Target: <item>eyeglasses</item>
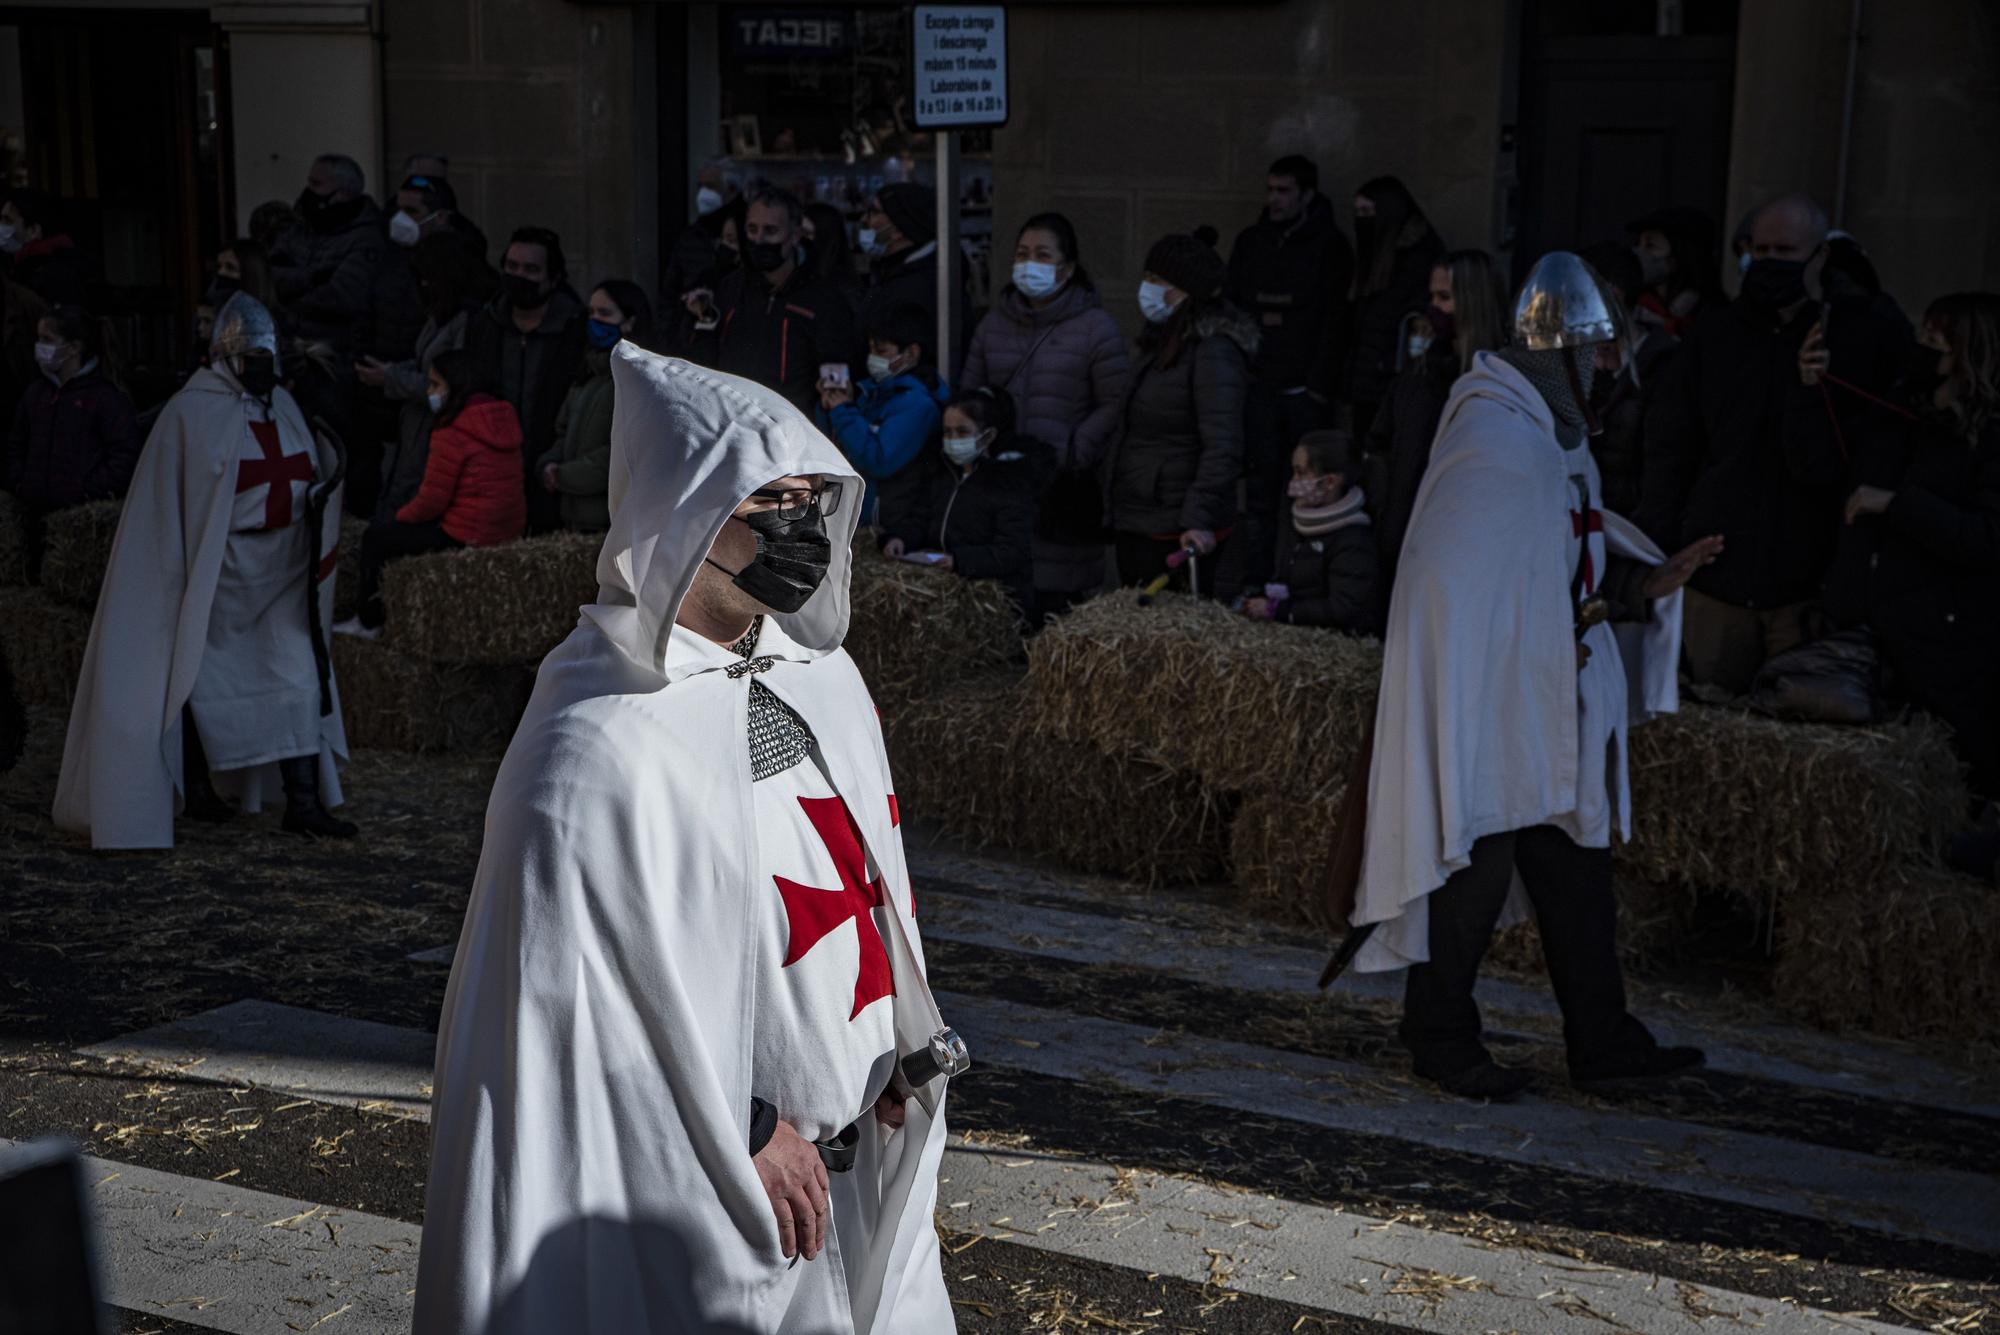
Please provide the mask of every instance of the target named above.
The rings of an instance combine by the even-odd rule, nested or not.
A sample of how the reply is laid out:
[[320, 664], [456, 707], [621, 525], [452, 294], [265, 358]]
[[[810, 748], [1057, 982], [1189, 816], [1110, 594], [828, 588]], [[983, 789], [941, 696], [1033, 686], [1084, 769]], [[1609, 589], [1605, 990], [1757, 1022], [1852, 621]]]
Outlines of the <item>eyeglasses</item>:
[[805, 518], [816, 509], [825, 518], [837, 513], [842, 493], [842, 484], [837, 481], [829, 481], [817, 488], [783, 488], [769, 487], [757, 489], [750, 494], [750, 499], [768, 502], [782, 520], [790, 522]]

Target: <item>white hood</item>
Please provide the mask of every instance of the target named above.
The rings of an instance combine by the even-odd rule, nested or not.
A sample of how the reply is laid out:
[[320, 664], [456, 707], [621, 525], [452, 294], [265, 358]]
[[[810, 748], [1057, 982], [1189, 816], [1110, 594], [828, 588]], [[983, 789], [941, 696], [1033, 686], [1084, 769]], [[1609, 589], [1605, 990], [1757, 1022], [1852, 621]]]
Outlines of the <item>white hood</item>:
[[599, 601], [583, 610], [631, 660], [673, 680], [683, 674], [677, 642], [699, 637], [673, 634], [679, 607], [726, 520], [749, 494], [783, 476], [816, 475], [841, 482], [844, 495], [826, 525], [833, 550], [827, 579], [799, 611], [771, 618], [808, 659], [838, 649], [849, 624], [852, 540], [860, 518], [862, 481], [838, 450], [787, 399], [753, 382], [637, 349], [627, 341], [611, 356], [614, 402], [608, 493], [611, 524], [598, 560]]

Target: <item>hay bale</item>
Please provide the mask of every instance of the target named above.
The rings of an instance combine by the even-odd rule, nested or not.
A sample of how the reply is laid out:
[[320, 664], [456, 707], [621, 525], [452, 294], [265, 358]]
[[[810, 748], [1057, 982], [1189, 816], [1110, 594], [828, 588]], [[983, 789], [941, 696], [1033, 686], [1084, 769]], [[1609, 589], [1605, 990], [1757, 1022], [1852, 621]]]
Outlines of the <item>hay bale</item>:
[[1042, 726], [1061, 739], [1112, 754], [1143, 756], [1225, 791], [1254, 791], [1283, 780], [1306, 799], [1324, 798], [1341, 787], [1374, 707], [1382, 660], [1381, 642], [1316, 629], [1252, 622], [1210, 602], [1165, 595], [1146, 608], [1128, 590], [1094, 598], [1045, 628], [1029, 646], [1030, 688]]
[[48, 513], [45, 522], [45, 548], [40, 582], [43, 590], [57, 602], [89, 612], [95, 609], [119, 521], [121, 502], [108, 500], [87, 503]]
[[1824, 885], [1872, 880], [1902, 866], [1928, 864], [1967, 806], [1966, 788], [1945, 727], [1927, 718], [1866, 728], [1774, 721], [1740, 711], [1683, 703], [1682, 711], [1631, 732], [1634, 841], [1618, 851], [1620, 868], [1646, 881], [1677, 881], [1738, 895], [1755, 914], [1781, 913], [1784, 896]]
[[2000, 892], [1992, 886], [1940, 868], [1902, 868], [1878, 877], [1846, 877], [1799, 888], [1780, 913], [1774, 991], [1778, 1006], [1796, 1017], [1828, 1028], [1863, 1029], [1893, 1037], [1946, 1039], [1956, 1044], [2000, 1042]]
[[338, 615], [345, 616], [357, 609], [359, 599], [359, 566], [362, 540], [368, 528], [368, 522], [350, 515], [343, 515], [341, 521], [338, 557], [335, 574], [335, 607]]
[[877, 701], [894, 703], [913, 699], [1018, 662], [1023, 648], [1017, 610], [1003, 587], [994, 581], [969, 580], [949, 572], [881, 559], [869, 534], [857, 538], [852, 581], [852, 613], [845, 645]]
[[384, 567], [382, 592], [387, 623], [385, 641], [405, 655], [441, 664], [514, 667], [539, 661], [576, 627], [579, 606], [594, 601], [598, 587], [594, 567], [604, 538], [600, 534], [555, 533], [491, 547], [471, 548], [404, 558]]
[[489, 752], [504, 749], [521, 717], [534, 681], [534, 668], [519, 664], [500, 666], [437, 665], [411, 656], [382, 642], [341, 635], [333, 637], [331, 648], [348, 741], [351, 746], [425, 752]]
[[20, 586], [26, 582], [25, 555], [25, 534], [20, 504], [10, 493], [0, 492], [0, 588]]
[[882, 712], [901, 809], [906, 817], [925, 820], [971, 843], [1043, 856], [1079, 871], [1115, 875], [1151, 882], [1216, 880], [1225, 872], [1230, 802], [1187, 778], [1145, 761], [1123, 760], [1036, 734], [1028, 724], [1018, 675], [1003, 673], [982, 677]]
[[54, 602], [39, 590], [25, 587], [0, 588], [0, 651], [4, 653], [23, 703], [68, 710], [87, 648], [92, 615]]

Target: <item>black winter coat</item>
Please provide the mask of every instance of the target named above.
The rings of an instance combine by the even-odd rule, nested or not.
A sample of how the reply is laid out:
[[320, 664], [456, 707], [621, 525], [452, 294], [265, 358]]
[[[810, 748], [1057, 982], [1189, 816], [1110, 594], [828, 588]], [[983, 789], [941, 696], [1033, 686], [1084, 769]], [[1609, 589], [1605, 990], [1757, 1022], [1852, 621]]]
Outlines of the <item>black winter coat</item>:
[[[1663, 545], [1670, 553], [1702, 536], [1719, 533], [1727, 540], [1723, 554], [1690, 582], [1700, 592], [1738, 607], [1770, 610], [1815, 598], [1828, 571], [1851, 473], [1846, 450], [1828, 412], [1850, 418], [1854, 402], [1833, 390], [1802, 387], [1797, 370], [1798, 350], [1819, 313], [1808, 304], [1780, 328], [1775, 317], [1739, 300], [1725, 305], [1705, 304], [1662, 384], [1647, 426], [1642, 527], [1669, 538]], [[1828, 328], [1833, 373], [1878, 396], [1889, 391], [1885, 359], [1877, 348], [1885, 333], [1876, 317], [1861, 308]]]
[[1243, 454], [1245, 400], [1259, 335], [1247, 314], [1222, 303], [1195, 319], [1172, 367], [1160, 368], [1155, 353], [1143, 348], [1135, 360], [1125, 411], [1123, 436], [1110, 458], [1108, 472], [1108, 525], [1114, 532], [1140, 535], [1179, 534], [1190, 529], [1218, 530], [1230, 526], [1236, 513], [1236, 492]]
[[[910, 251], [878, 261], [872, 266], [868, 284], [862, 295], [857, 332], [864, 339], [873, 322], [900, 304], [908, 303], [921, 306], [927, 314], [927, 328], [936, 328], [938, 251], [919, 246], [923, 254]], [[856, 358], [865, 358], [868, 350], [861, 345]]]
[[351, 214], [321, 227], [301, 223], [280, 239], [273, 261], [273, 277], [280, 297], [297, 321], [298, 332], [308, 339], [328, 342], [343, 358], [354, 349], [368, 317], [374, 276], [389, 244], [382, 213], [370, 197], [360, 195]]
[[1640, 511], [1644, 470], [1644, 434], [1648, 410], [1662, 376], [1679, 350], [1680, 340], [1662, 328], [1654, 327], [1645, 335], [1628, 367], [1615, 376], [1599, 375], [1592, 387], [1591, 402], [1603, 428], [1589, 443], [1600, 473], [1602, 505], [1620, 516], [1636, 519]]
[[1289, 597], [1280, 606], [1277, 619], [1294, 625], [1313, 626], [1359, 633], [1377, 633], [1381, 628], [1385, 589], [1375, 537], [1366, 523], [1352, 523], [1317, 538], [1293, 534], [1291, 547], [1279, 567], [1279, 579], [1289, 587]]
[[715, 329], [693, 333], [689, 359], [727, 373], [743, 376], [782, 394], [811, 419], [818, 405], [819, 368], [826, 363], [851, 363], [858, 345], [848, 304], [837, 289], [799, 267], [780, 289], [773, 289], [763, 275], [740, 268], [726, 275], [713, 297], [721, 317]]
[[415, 355], [416, 341], [429, 316], [411, 265], [411, 249], [389, 242], [371, 282], [368, 317], [355, 344], [356, 351], [390, 363], [409, 360]]
[[1349, 328], [1348, 293], [1353, 281], [1354, 253], [1324, 196], [1316, 196], [1303, 217], [1285, 226], [1262, 219], [1239, 233], [1231, 250], [1226, 291], [1230, 300], [1257, 319], [1261, 342], [1251, 370], [1258, 381], [1280, 389], [1305, 388], [1329, 400], [1338, 397]]
[[1397, 249], [1387, 286], [1378, 291], [1361, 295], [1354, 305], [1354, 326], [1346, 387], [1349, 401], [1376, 404], [1384, 398], [1397, 372], [1403, 318], [1408, 314], [1428, 307], [1430, 273], [1444, 254], [1444, 244], [1434, 231], [1427, 229], [1418, 239]]
[[1017, 436], [998, 442], [966, 473], [932, 450], [917, 464], [917, 485], [908, 490], [908, 501], [887, 535], [901, 539], [907, 550], [942, 550], [952, 555], [955, 573], [965, 578], [997, 580], [1007, 588], [1025, 618], [1034, 595], [1032, 541], [1040, 479], [1051, 465], [1050, 449], [1044, 442]]
[[1843, 624], [1865, 619], [1876, 633], [1885, 659], [1911, 700], [1953, 724], [1961, 756], [1974, 766], [1974, 788], [1986, 796], [2000, 796], [2000, 424], [1988, 423], [1976, 444], [1969, 444], [1949, 419], [1929, 410], [1915, 423], [1876, 408], [1862, 420], [1860, 480], [1896, 493], [1885, 514], [1860, 517], [1842, 533], [1839, 559], [1828, 582], [1826, 605]]
[[559, 524], [559, 500], [528, 476], [536, 461], [556, 443], [555, 421], [578, 374], [584, 352], [587, 318], [582, 302], [568, 287], [557, 288], [539, 326], [524, 334], [516, 325], [504, 291], [469, 319], [464, 346], [505, 400], [514, 407], [523, 431], [522, 461], [532, 528], [539, 532]]
[[1370, 473], [1370, 481], [1380, 492], [1371, 496], [1375, 514], [1373, 538], [1380, 555], [1386, 583], [1392, 581], [1418, 489], [1424, 476], [1442, 412], [1459, 371], [1456, 351], [1447, 340], [1432, 345], [1422, 360], [1408, 366], [1397, 376], [1369, 428], [1369, 452], [1385, 464]]
[[124, 495], [143, 445], [131, 399], [99, 369], [92, 368], [58, 387], [39, 373], [19, 400], [0, 470], [0, 485], [34, 509], [49, 510]]

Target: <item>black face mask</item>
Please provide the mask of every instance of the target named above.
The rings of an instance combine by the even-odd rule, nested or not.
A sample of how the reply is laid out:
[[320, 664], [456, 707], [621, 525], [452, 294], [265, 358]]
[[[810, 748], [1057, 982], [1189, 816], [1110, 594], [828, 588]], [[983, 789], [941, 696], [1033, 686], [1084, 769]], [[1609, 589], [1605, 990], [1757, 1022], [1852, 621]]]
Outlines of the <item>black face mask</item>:
[[240, 290], [240, 283], [235, 278], [217, 277], [208, 287], [201, 296], [201, 303], [219, 311], [232, 294]]
[[786, 249], [782, 244], [774, 242], [754, 242], [747, 249], [747, 257], [750, 267], [757, 272], [768, 274], [783, 266], [787, 259]]
[[787, 521], [774, 510], [735, 518], [750, 528], [757, 537], [757, 552], [751, 563], [731, 576], [735, 586], [775, 613], [790, 614], [800, 610], [822, 583], [830, 566], [832, 546], [820, 510], [816, 507], [802, 517]]
[[503, 289], [511, 306], [516, 309], [529, 310], [538, 308], [546, 303], [548, 295], [537, 280], [518, 274], [506, 274], [502, 280]]
[[271, 359], [262, 357], [242, 357], [231, 368], [241, 386], [256, 399], [267, 400], [277, 384], [277, 375]]
[[1373, 253], [1378, 224], [1376, 218], [1370, 216], [1355, 218], [1356, 253], [1359, 257], [1366, 258]]
[[1927, 399], [1944, 379], [1941, 369], [1943, 354], [1940, 350], [1920, 343], [1912, 343], [1906, 356], [1904, 375], [1905, 385], [1918, 397]]
[[715, 253], [715, 261], [718, 269], [725, 272], [736, 269], [741, 263], [740, 251], [738, 247], [718, 242]]
[[1755, 259], [1743, 274], [1742, 293], [1746, 300], [1763, 309], [1775, 313], [1805, 300], [1808, 295], [1804, 281], [1806, 261], [1769, 258]]
[[302, 191], [294, 205], [294, 209], [300, 218], [308, 222], [314, 221], [332, 205], [334, 193], [319, 194], [308, 189]]

